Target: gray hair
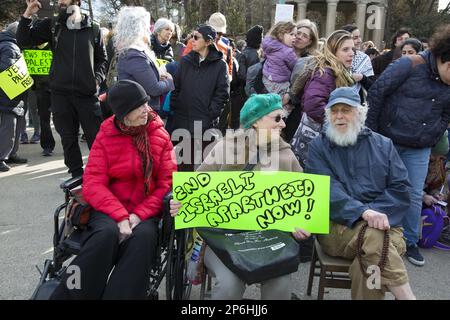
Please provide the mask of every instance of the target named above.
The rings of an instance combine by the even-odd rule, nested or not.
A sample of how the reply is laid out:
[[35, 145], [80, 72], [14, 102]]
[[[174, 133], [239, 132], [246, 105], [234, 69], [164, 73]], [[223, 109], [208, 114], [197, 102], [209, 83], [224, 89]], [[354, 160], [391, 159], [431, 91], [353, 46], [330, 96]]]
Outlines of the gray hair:
[[[358, 115], [358, 119], [357, 117], [358, 123], [359, 126], [364, 127], [367, 116], [368, 111], [368, 107], [365, 105], [359, 105], [358, 109], [357, 107]], [[328, 125], [332, 124], [331, 123], [331, 108], [326, 108], [325, 111], [325, 123]]]
[[157, 34], [158, 34], [163, 30], [168, 27], [171, 28], [172, 31], [175, 31], [175, 26], [173, 22], [165, 18], [160, 18], [155, 22], [154, 27], [154, 33]]
[[150, 40], [150, 13], [143, 7], [132, 7], [122, 7], [119, 12], [117, 24], [115, 28], [114, 41], [116, 49], [119, 54], [123, 52], [132, 46], [146, 47], [149, 45], [145, 42]]
[[[369, 110], [369, 109], [365, 104], [363, 105], [359, 105], [358, 108], [356, 108], [358, 112], [358, 121], [363, 127], [366, 122], [367, 114], [367, 113]], [[325, 122], [328, 124], [330, 124], [331, 116], [331, 108], [325, 108]]]
[[364, 106], [359, 106], [356, 111], [356, 118], [353, 123], [349, 123], [348, 129], [345, 133], [341, 133], [332, 125], [331, 120], [331, 108], [326, 108], [325, 115], [326, 116], [325, 123], [325, 134], [329, 140], [339, 146], [344, 147], [356, 144], [358, 140], [358, 136], [364, 127], [364, 123], [366, 118], [368, 108]]

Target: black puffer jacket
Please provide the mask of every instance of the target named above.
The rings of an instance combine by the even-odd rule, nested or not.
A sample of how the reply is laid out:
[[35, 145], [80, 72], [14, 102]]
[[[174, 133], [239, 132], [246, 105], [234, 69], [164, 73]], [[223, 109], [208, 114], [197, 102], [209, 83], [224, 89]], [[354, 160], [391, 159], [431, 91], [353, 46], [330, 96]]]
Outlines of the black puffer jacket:
[[50, 87], [53, 92], [60, 94], [73, 94], [79, 96], [91, 96], [95, 95], [97, 90], [96, 85], [100, 85], [104, 81], [107, 62], [107, 58], [105, 46], [101, 38], [101, 33], [95, 34], [92, 22], [88, 16], [84, 15], [80, 29], [69, 30], [66, 26], [65, 22], [60, 21], [56, 33], [59, 33], [57, 46], [53, 43], [52, 28], [52, 20], [47, 18], [37, 22], [31, 27], [31, 19], [27, 19], [22, 17], [19, 23], [17, 33], [17, 40], [20, 47], [27, 47], [48, 42], [52, 43], [53, 59], [50, 71]]
[[[0, 32], [0, 73], [7, 69], [12, 65], [19, 59], [21, 55], [21, 51], [17, 45], [16, 39], [10, 33], [6, 32]], [[0, 87], [0, 112], [9, 112], [17, 105], [20, 100], [21, 96], [19, 96], [12, 100], [11, 101]]]
[[200, 62], [200, 57], [197, 52], [192, 51], [180, 60], [180, 65], [174, 79], [175, 89], [171, 95], [171, 108], [174, 112], [174, 118], [173, 129], [181, 128], [188, 129], [192, 134], [194, 131], [194, 121], [202, 121], [202, 131], [212, 127], [212, 121], [219, 117], [229, 98], [230, 85], [227, 66], [222, 57], [223, 54], [215, 49], [215, 47], [211, 47], [210, 52], [204, 61]]
[[151, 35], [151, 43], [152, 49], [154, 52], [157, 58], [160, 59], [166, 60], [170, 62], [174, 61], [174, 57], [173, 50], [170, 43], [163, 45], [160, 43], [155, 35]]

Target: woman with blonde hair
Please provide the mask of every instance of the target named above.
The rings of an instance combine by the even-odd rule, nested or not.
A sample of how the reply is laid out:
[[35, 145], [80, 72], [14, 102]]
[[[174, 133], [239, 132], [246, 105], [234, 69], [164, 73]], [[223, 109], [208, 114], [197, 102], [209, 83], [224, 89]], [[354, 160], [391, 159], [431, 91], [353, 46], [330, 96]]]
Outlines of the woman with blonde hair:
[[315, 67], [310, 80], [306, 83], [302, 100], [303, 111], [314, 120], [322, 124], [324, 120], [324, 110], [331, 92], [336, 88], [350, 86], [354, 85], [354, 81], [350, 72], [354, 55], [354, 45], [352, 37], [349, 32], [342, 30], [337, 30], [329, 36], [320, 54], [314, 58]]
[[[313, 57], [319, 54], [319, 37], [316, 24], [308, 19], [304, 19], [297, 23], [297, 29], [296, 38], [294, 42], [294, 48], [298, 58], [294, 67], [290, 80], [290, 92], [284, 95], [283, 100], [283, 104], [288, 112], [289, 114], [286, 120], [286, 127], [283, 131], [283, 136], [288, 142], [292, 138], [300, 122], [301, 110], [300, 100], [298, 99], [292, 94], [297, 78], [305, 73], [306, 68], [313, 61]], [[304, 80], [300, 81], [304, 84]]]
[[160, 108], [160, 96], [164, 95], [175, 88], [171, 74], [157, 68], [155, 53], [151, 50], [150, 45], [151, 34], [150, 33], [150, 14], [144, 7], [124, 7], [119, 11], [118, 20], [115, 30], [114, 40], [118, 59], [117, 69], [118, 73], [118, 80], [131, 80], [139, 83], [150, 97], [149, 104], [152, 109], [159, 112]]
[[318, 45], [318, 38], [319, 40], [317, 25], [313, 22], [308, 19], [302, 19], [297, 24], [297, 29], [296, 38], [294, 42], [294, 48], [298, 57], [300, 58], [318, 54], [317, 53]]
[[[299, 115], [301, 120], [296, 130], [290, 143], [302, 166], [305, 167], [307, 159], [308, 143], [318, 135], [324, 122], [325, 108], [328, 102], [329, 97], [332, 91], [340, 87], [349, 87], [353, 86], [355, 82], [351, 74], [351, 69], [353, 58], [355, 54], [354, 42], [352, 36], [349, 32], [343, 30], [339, 30], [332, 33], [326, 41], [322, 50], [306, 67], [305, 75], [297, 79], [293, 86], [292, 91], [301, 102], [301, 107], [297, 110], [302, 110], [303, 114]], [[296, 86], [301, 82], [306, 83], [305, 85]]]

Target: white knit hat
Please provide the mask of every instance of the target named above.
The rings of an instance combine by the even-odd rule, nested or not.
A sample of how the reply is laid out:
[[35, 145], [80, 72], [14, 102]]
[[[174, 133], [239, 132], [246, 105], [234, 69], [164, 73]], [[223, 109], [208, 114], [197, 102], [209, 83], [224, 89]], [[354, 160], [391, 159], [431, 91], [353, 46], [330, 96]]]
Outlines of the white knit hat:
[[221, 33], [226, 34], [226, 31], [227, 25], [225, 16], [221, 13], [220, 12], [216, 12], [211, 15], [209, 19], [209, 23], [217, 32]]
[[9, 33], [11, 36], [15, 36], [16, 34], [16, 33], [18, 26], [19, 22], [18, 21], [14, 21], [16, 22], [11, 23], [6, 27], [5, 31]]

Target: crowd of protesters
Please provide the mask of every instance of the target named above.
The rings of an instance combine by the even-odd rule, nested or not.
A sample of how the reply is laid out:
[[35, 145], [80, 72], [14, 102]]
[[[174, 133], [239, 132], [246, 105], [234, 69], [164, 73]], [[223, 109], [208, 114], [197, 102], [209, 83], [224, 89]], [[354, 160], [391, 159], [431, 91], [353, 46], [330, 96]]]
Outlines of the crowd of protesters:
[[[431, 151], [446, 135], [450, 119], [450, 26], [443, 26], [429, 39], [416, 39], [408, 29], [401, 29], [392, 38], [390, 50], [382, 52], [353, 25], [342, 26], [326, 38], [320, 38], [316, 24], [309, 20], [278, 22], [269, 31], [258, 25], [249, 28], [244, 40], [227, 38], [227, 18], [219, 12], [212, 14], [209, 20], [183, 35], [180, 27], [168, 19], [160, 18], [152, 25], [150, 13], [144, 7], [123, 7], [119, 12], [114, 30], [101, 28], [86, 15], [76, 10], [70, 16], [66, 8], [80, 5], [80, 0], [58, 0], [59, 13], [55, 18], [37, 19], [34, 15], [41, 9], [38, 0], [27, 0], [27, 9], [19, 20], [8, 25], [0, 34], [0, 72], [5, 71], [21, 57], [21, 49], [47, 49], [54, 53], [49, 76], [34, 76], [33, 90], [11, 98], [0, 88], [0, 172], [11, 171], [10, 164], [22, 164], [28, 161], [18, 155], [19, 144], [40, 141], [44, 156], [51, 156], [55, 145], [50, 125], [50, 114], [64, 149], [64, 161], [72, 177], [86, 176], [86, 192], [96, 212], [108, 214], [119, 226], [117, 237], [128, 238], [136, 224], [153, 216], [162, 203], [153, 199], [151, 215], [121, 205], [122, 198], [112, 186], [103, 199], [91, 185], [94, 176], [98, 185], [107, 186], [109, 179], [127, 180], [120, 164], [108, 158], [111, 136], [129, 141], [130, 152], [137, 151], [135, 161], [145, 160], [144, 167], [127, 168], [127, 173], [143, 175], [138, 182], [146, 182], [136, 207], [142, 206], [157, 188], [159, 175], [164, 176], [164, 190], [168, 189], [170, 177], [162, 172], [168, 165], [159, 161], [171, 161], [174, 144], [180, 171], [206, 170], [203, 152], [213, 137], [206, 139], [204, 134], [211, 131], [216, 138], [230, 129], [253, 130], [259, 122], [277, 132], [283, 150], [289, 154], [288, 165], [278, 169], [331, 175], [331, 214], [332, 228], [330, 236], [318, 238], [328, 254], [355, 258], [340, 244], [349, 242], [365, 221], [375, 230], [389, 230], [396, 243], [389, 248], [391, 268], [382, 279], [384, 285], [399, 299], [414, 299], [400, 255], [404, 254], [413, 265], [424, 266], [425, 260], [418, 248], [422, 207], [444, 199], [442, 192], [424, 193], [430, 160], [435, 159]], [[33, 118], [35, 133], [30, 141], [24, 137], [25, 125], [24, 110], [31, 105], [31, 91], [37, 96], [38, 117]], [[375, 295], [361, 288], [362, 280], [359, 268], [352, 267], [352, 297], [357, 298], [382, 298], [384, 288]], [[91, 151], [85, 175], [80, 148], [80, 126]], [[136, 131], [139, 126], [156, 127], [164, 145], [149, 130], [148, 138]], [[213, 170], [242, 170], [246, 163], [224, 166], [219, 161]], [[439, 151], [439, 164], [444, 167], [449, 143]], [[368, 233], [366, 240], [381, 244], [380, 233]], [[142, 110], [144, 124], [133, 118], [135, 110]], [[232, 153], [244, 152], [249, 146], [232, 146]], [[378, 257], [381, 251], [368, 246], [365, 250]], [[104, 204], [107, 199], [118, 202], [116, 208]], [[247, 99], [256, 94], [262, 98], [247, 104]], [[243, 294], [240, 286], [234, 294], [225, 296], [239, 297]], [[156, 143], [161, 147], [145, 151], [149, 144]], [[119, 97], [118, 84], [123, 86], [124, 97]], [[142, 99], [132, 96], [131, 90], [137, 90]], [[209, 262], [213, 271], [220, 262]], [[172, 209], [174, 216], [179, 207], [174, 203]], [[389, 206], [403, 212], [391, 213]], [[234, 137], [227, 133], [223, 141]], [[116, 147], [114, 157], [121, 158]], [[117, 208], [125, 212], [119, 218]]]

